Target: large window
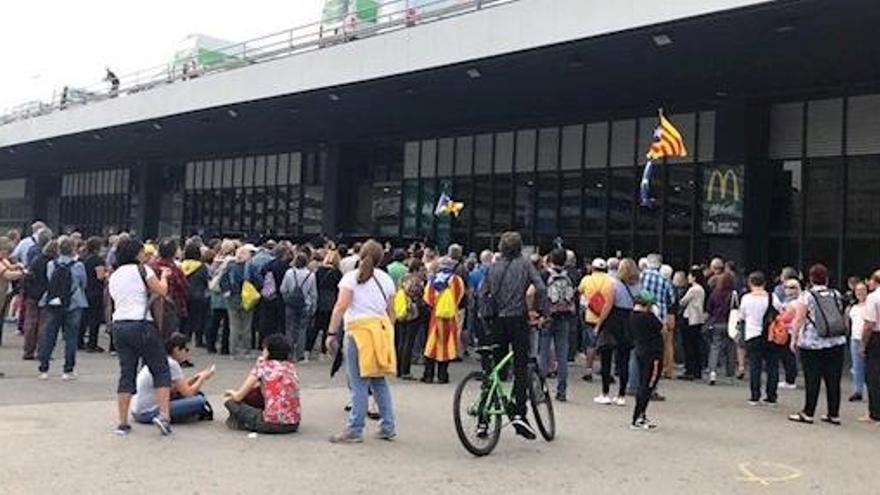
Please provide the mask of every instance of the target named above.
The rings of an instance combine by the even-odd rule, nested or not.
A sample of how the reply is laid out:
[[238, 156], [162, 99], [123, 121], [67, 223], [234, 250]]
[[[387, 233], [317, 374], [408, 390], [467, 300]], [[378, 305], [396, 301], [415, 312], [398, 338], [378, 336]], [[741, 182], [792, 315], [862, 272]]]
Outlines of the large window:
[[847, 237], [845, 245], [846, 259], [846, 275], [866, 276], [880, 265], [880, 192], [880, 155], [870, 156], [849, 158], [846, 199], [846, 227]]
[[96, 234], [106, 234], [129, 228], [130, 214], [130, 189], [131, 181], [129, 169], [114, 169], [63, 175], [61, 196], [60, 221], [64, 231], [79, 231], [85, 235]]

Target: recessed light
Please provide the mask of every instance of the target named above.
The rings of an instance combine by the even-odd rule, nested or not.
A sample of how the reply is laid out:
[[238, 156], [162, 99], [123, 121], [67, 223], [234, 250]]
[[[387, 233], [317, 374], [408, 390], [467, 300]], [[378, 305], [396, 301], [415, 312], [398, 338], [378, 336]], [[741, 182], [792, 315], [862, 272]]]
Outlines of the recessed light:
[[330, 93], [328, 96], [328, 99], [335, 102], [340, 100], [341, 98], [338, 94], [334, 93]]
[[660, 47], [670, 45], [674, 42], [668, 35], [664, 34], [653, 35], [653, 41], [656, 46]]
[[46, 145], [48, 148], [53, 148], [54, 144], [50, 141], [48, 141], [47, 140]]
[[16, 152], [15, 148], [14, 147], [10, 147], [8, 150], [9, 154], [15, 154]]
[[230, 109], [226, 111], [228, 115], [233, 118], [237, 118], [239, 116], [238, 112], [234, 109]]
[[728, 96], [728, 93], [725, 91], [719, 90], [721, 91], [716, 91], [715, 96], [720, 98], [724, 98]]
[[481, 77], [482, 75], [480, 71], [476, 68], [471, 68], [466, 71], [466, 74], [472, 79], [477, 79]]
[[790, 24], [785, 24], [787, 25], [782, 25], [778, 26], [775, 28], [775, 32], [781, 34], [789, 33], [795, 31], [796, 27]]
[[93, 133], [93, 139], [99, 141], [103, 138], [102, 137], [99, 133], [95, 133], [94, 135]]
[[163, 128], [161, 124], [157, 122], [152, 123], [153, 130], [159, 131]]

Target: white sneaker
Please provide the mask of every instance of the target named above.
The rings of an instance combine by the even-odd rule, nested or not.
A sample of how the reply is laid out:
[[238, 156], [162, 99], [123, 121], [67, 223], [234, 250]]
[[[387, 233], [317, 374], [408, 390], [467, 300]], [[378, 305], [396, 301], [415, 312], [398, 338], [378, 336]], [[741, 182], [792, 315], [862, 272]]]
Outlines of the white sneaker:
[[778, 388], [780, 389], [784, 389], [793, 390], [797, 388], [797, 384], [790, 384], [784, 381], [782, 381], [778, 383]]
[[613, 401], [614, 405], [621, 407], [625, 407], [626, 405], [626, 401], [624, 397], [616, 397]]
[[48, 373], [45, 372], [40, 374], [38, 378], [41, 380], [48, 380], [49, 376]]
[[594, 398], [594, 402], [601, 405], [611, 405], [612, 403], [612, 399], [605, 395], [601, 395]]
[[63, 373], [61, 376], [62, 381], [69, 381], [76, 380], [77, 376], [75, 372], [72, 372], [68, 373]]
[[717, 379], [717, 374], [715, 371], [711, 371], [709, 377], [709, 383], [710, 385], [714, 385], [716, 383]]

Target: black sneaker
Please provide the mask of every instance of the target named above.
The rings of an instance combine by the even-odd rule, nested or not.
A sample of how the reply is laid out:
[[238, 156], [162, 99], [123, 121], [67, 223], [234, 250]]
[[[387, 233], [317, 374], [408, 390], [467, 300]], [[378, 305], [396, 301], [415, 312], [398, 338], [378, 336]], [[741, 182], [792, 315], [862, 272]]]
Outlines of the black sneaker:
[[555, 397], [557, 402], [567, 402], [567, 399], [565, 394], [561, 393], [557, 393]]
[[152, 423], [157, 427], [160, 432], [162, 436], [169, 436], [173, 434], [173, 429], [172, 429], [170, 421], [160, 416], [153, 417]]
[[582, 376], [582, 380], [587, 382], [591, 382], [593, 381], [593, 377], [591, 373], [587, 373], [589, 374], [585, 374]]
[[517, 434], [529, 440], [532, 440], [536, 439], [536, 434], [535, 432], [529, 423], [524, 417], [520, 415], [515, 415], [511, 423], [516, 431]]
[[864, 399], [863, 398], [862, 394], [858, 393], [854, 393], [849, 397], [848, 401], [851, 402], [860, 402]]
[[118, 436], [127, 436], [131, 432], [132, 428], [130, 424], [124, 423], [116, 426], [114, 430], [114, 434]]

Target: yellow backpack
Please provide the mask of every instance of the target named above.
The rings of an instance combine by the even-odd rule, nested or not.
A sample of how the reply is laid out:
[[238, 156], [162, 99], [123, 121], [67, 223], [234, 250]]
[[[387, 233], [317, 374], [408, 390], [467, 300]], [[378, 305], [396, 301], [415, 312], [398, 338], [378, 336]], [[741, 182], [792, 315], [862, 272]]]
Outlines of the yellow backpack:
[[405, 322], [408, 318], [408, 314], [409, 300], [403, 288], [401, 287], [396, 292], [393, 301], [393, 306], [396, 320], [400, 322]]
[[242, 285], [241, 294], [241, 306], [244, 311], [248, 312], [254, 310], [261, 297], [260, 293], [252, 282], [245, 280]]
[[437, 299], [435, 311], [435, 317], [442, 319], [452, 319], [456, 317], [457, 313], [457, 307], [455, 299], [453, 296], [453, 291], [451, 285], [441, 292]]

